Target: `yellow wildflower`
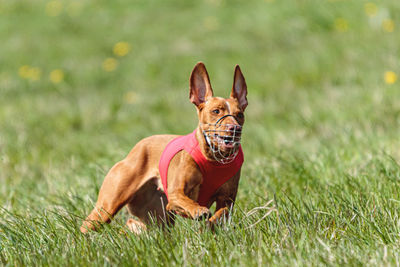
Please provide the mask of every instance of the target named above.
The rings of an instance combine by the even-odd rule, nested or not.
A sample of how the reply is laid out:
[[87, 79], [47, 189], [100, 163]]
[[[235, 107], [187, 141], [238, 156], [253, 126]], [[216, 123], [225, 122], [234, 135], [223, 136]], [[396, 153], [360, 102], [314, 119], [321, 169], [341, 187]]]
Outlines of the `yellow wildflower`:
[[340, 32], [345, 32], [347, 31], [349, 27], [348, 25], [348, 21], [346, 19], [342, 18], [339, 18], [335, 19], [334, 25], [336, 30]]
[[364, 5], [364, 9], [366, 14], [371, 17], [375, 16], [377, 14], [378, 10], [377, 6], [373, 3], [369, 2]]
[[128, 92], [124, 95], [124, 99], [126, 103], [130, 104], [134, 104], [133, 103], [137, 102], [138, 98], [138, 96], [135, 92], [131, 91], [129, 92]]
[[118, 64], [118, 61], [114, 58], [108, 58], [103, 61], [102, 66], [105, 71], [110, 72], [115, 70]]
[[397, 74], [392, 71], [386, 71], [384, 74], [384, 79], [386, 84], [393, 84], [395, 83], [397, 79]]
[[116, 56], [122, 57], [128, 54], [129, 53], [131, 48], [129, 43], [125, 42], [119, 42], [114, 45], [113, 51]]
[[385, 19], [382, 23], [383, 30], [387, 32], [393, 32], [395, 27], [394, 21], [391, 19]]
[[49, 77], [50, 81], [56, 84], [57, 84], [63, 81], [64, 79], [64, 72], [60, 69], [56, 69], [52, 71], [51, 71], [49, 75]]
[[29, 78], [29, 74], [30, 66], [28, 65], [24, 65], [20, 67], [18, 71], [19, 76], [22, 78], [27, 79]]
[[45, 10], [47, 15], [53, 17], [58, 16], [62, 11], [63, 5], [61, 1], [57, 0], [52, 0], [54, 1], [47, 2]]

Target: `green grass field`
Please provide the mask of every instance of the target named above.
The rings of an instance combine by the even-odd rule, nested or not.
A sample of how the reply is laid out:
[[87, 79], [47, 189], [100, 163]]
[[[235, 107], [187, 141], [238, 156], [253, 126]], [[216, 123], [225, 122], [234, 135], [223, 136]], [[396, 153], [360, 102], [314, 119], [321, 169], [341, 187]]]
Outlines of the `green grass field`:
[[[383, 266], [400, 265], [400, 85], [400, 0], [386, 0], [371, 2], [351, 0], [244, 1], [232, 0], [183, 1], [61, 0], [50, 1], [4, 0], [0, 5], [0, 266], [78, 266], [138, 265], [143, 266], [323, 266]], [[122, 234], [128, 214], [125, 209], [101, 231], [84, 236], [78, 231], [81, 222], [94, 205], [100, 185], [107, 171], [127, 154], [136, 142], [149, 135], [164, 133], [187, 134], [196, 126], [196, 112], [188, 97], [188, 81], [191, 70], [198, 60], [206, 63], [216, 95], [227, 97], [232, 85], [234, 64], [240, 64], [247, 81], [249, 93], [243, 144], [245, 159], [235, 210], [230, 220], [214, 233], [203, 230], [202, 223], [180, 218], [173, 229], [164, 231], [154, 226], [144, 235]]]

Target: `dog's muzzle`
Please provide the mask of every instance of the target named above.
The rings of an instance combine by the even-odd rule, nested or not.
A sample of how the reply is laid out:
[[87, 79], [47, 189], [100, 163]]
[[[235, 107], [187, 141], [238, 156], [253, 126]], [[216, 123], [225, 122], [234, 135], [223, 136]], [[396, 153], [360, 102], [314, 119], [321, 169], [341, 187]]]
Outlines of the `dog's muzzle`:
[[225, 115], [218, 120], [215, 124], [200, 124], [200, 128], [205, 138], [207, 143], [211, 150], [214, 158], [218, 162], [224, 164], [228, 164], [234, 160], [238, 154], [241, 140], [242, 126], [237, 124], [223, 124], [219, 122], [225, 118], [233, 115]]

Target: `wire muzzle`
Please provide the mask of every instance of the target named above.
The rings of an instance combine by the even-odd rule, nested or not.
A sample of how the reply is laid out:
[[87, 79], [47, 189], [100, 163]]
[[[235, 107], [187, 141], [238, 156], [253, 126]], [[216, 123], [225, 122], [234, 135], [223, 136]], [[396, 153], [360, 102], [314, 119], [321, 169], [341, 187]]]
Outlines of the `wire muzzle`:
[[218, 162], [223, 164], [227, 164], [233, 161], [236, 157], [239, 151], [240, 144], [241, 140], [242, 126], [238, 124], [223, 124], [218, 122], [229, 116], [236, 118], [232, 115], [225, 115], [220, 118], [216, 123], [212, 124], [200, 124], [200, 129], [205, 137], [206, 141], [212, 152], [214, 159]]

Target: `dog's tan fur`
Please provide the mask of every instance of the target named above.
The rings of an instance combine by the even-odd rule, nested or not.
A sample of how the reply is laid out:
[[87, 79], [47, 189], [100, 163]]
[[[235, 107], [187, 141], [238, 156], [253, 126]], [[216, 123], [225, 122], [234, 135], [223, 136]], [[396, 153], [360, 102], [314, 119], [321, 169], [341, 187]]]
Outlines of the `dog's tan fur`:
[[[231, 208], [236, 197], [240, 175], [240, 171], [219, 188], [205, 207], [200, 205], [196, 202], [202, 180], [202, 174], [192, 157], [184, 150], [177, 153], [171, 161], [168, 171], [168, 187], [169, 203], [163, 191], [158, 166], [161, 155], [166, 145], [177, 135], [156, 135], [144, 139], [137, 143], [125, 159], [115, 164], [106, 176], [100, 190], [97, 202], [95, 207], [83, 223], [80, 229], [84, 234], [89, 230], [95, 230], [99, 223], [110, 222], [111, 218], [123, 207], [127, 205], [130, 212], [140, 220], [129, 219], [127, 225], [132, 232], [139, 233], [146, 229], [146, 225], [153, 219], [159, 222], [169, 221], [169, 214], [174, 213], [194, 218], [207, 217], [211, 215], [209, 208], [216, 201], [216, 212], [208, 221], [212, 224], [216, 222], [221, 218], [228, 215], [229, 208]], [[230, 98], [226, 99], [218, 97], [213, 97], [213, 93], [207, 72], [204, 64], [200, 62], [194, 67], [190, 79], [190, 101], [196, 105], [199, 120], [199, 124], [214, 123], [221, 117], [228, 114], [234, 115], [236, 117], [227, 117], [223, 123], [244, 125], [243, 113], [247, 105], [247, 87], [239, 66], [235, 67], [234, 83]], [[203, 155], [209, 160], [215, 160], [198, 126], [196, 136]], [[214, 113], [215, 109], [219, 109], [219, 114]]]

